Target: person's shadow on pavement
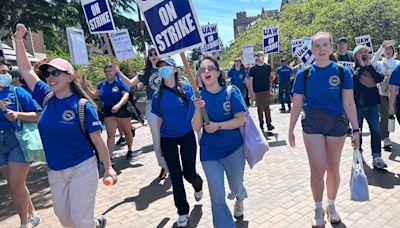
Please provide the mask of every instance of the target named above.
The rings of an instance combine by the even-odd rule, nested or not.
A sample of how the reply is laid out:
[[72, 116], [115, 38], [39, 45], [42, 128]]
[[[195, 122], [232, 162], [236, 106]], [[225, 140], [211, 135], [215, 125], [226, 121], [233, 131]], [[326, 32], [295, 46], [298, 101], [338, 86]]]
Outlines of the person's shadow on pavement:
[[400, 162], [400, 144], [392, 142], [392, 148], [391, 153], [389, 157], [389, 158], [391, 161]]
[[171, 187], [171, 182], [169, 178], [165, 179], [164, 183], [160, 185], [160, 182], [158, 178], [156, 178], [147, 186], [140, 189], [139, 193], [137, 196], [126, 198], [122, 201], [112, 206], [102, 214], [105, 215], [119, 206], [123, 204], [128, 203], [134, 202], [136, 206], [136, 211], [141, 211], [147, 209], [150, 204], [160, 199], [168, 196], [172, 194], [172, 190], [168, 191]]
[[387, 189], [393, 189], [395, 185], [400, 185], [400, 178], [398, 174], [396, 177], [396, 174], [385, 169], [378, 169], [374, 168], [372, 169], [367, 165], [364, 162], [364, 171], [367, 177], [368, 181], [368, 185], [376, 186], [379, 187]]

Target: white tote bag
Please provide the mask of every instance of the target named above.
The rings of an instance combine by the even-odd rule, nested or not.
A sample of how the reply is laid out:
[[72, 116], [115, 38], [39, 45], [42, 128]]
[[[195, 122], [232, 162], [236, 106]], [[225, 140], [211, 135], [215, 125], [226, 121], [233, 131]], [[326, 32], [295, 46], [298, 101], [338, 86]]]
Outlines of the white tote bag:
[[353, 151], [353, 161], [350, 180], [350, 199], [354, 201], [362, 202], [367, 201], [369, 200], [368, 181], [364, 171], [363, 165], [362, 156], [359, 150], [357, 149]]

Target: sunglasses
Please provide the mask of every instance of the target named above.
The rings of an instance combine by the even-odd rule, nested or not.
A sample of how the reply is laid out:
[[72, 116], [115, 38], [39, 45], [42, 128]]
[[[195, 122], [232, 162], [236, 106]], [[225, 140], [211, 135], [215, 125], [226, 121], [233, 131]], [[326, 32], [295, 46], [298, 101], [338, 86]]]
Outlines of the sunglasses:
[[206, 67], [201, 67], [198, 69], [198, 73], [201, 74], [206, 72], [215, 71], [217, 70], [216, 66], [212, 65], [210, 65]]
[[157, 56], [157, 53], [154, 52], [149, 54], [150, 57], [155, 56]]
[[43, 72], [44, 77], [47, 78], [51, 76], [58, 77], [59, 77], [61, 73], [68, 73], [65, 71], [63, 71], [56, 69], [50, 72], [46, 71], [47, 72]]

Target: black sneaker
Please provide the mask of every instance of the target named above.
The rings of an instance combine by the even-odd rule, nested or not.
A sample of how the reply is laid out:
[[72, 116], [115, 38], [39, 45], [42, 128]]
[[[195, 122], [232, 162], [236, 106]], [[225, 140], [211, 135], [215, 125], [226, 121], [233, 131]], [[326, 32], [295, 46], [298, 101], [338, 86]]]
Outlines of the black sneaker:
[[130, 160], [131, 159], [133, 155], [133, 151], [129, 150], [128, 151], [126, 155], [126, 160]]
[[272, 124], [268, 124], [267, 127], [268, 131], [271, 131], [275, 129], [275, 128]]
[[96, 218], [97, 223], [96, 224], [96, 228], [105, 228], [106, 226], [107, 219], [103, 216], [102, 215], [97, 217]]
[[260, 128], [263, 132], [264, 130], [263, 124], [260, 124]]
[[116, 143], [118, 145], [120, 145], [125, 142], [125, 139], [122, 135]]
[[279, 109], [281, 112], [285, 112], [287, 110], [284, 108]]

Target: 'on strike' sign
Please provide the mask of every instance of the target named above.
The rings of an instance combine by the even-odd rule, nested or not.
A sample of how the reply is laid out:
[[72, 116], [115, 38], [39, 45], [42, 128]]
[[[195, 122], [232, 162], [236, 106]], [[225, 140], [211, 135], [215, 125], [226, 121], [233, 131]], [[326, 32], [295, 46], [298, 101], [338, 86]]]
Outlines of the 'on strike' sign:
[[220, 47], [219, 43], [218, 32], [217, 24], [210, 24], [202, 26], [201, 25], [203, 35], [206, 43], [201, 48], [201, 50], [203, 54], [211, 52], [215, 52], [220, 51]]
[[104, 33], [115, 31], [114, 21], [113, 20], [112, 13], [107, 0], [82, 0], [82, 5], [85, 15], [89, 29], [91, 34]]
[[265, 26], [263, 28], [263, 42], [264, 54], [268, 54], [277, 53], [279, 52], [279, 30], [278, 26], [273, 26], [269, 27]]
[[159, 55], [162, 56], [170, 55], [192, 49], [200, 46], [204, 43], [204, 39], [202, 35], [201, 31], [191, 0], [137, 0], [140, 9], [144, 14], [146, 25], [154, 45]]

